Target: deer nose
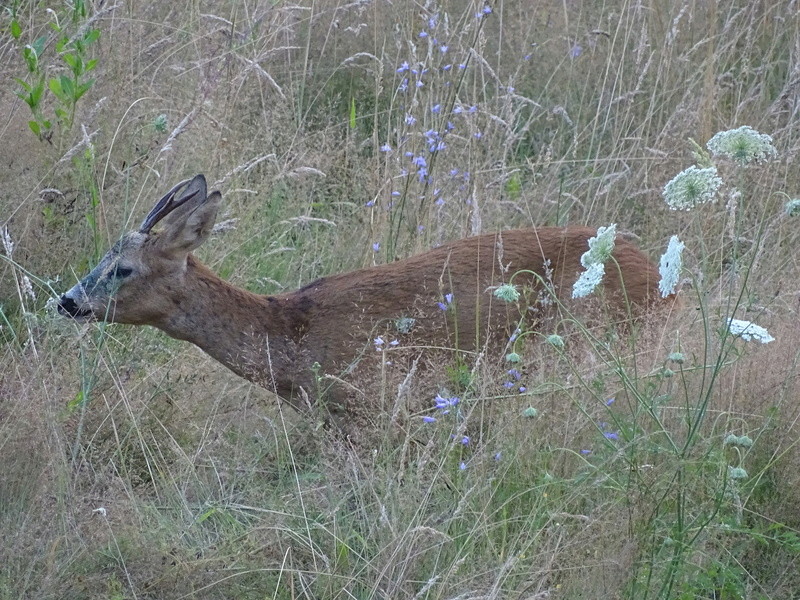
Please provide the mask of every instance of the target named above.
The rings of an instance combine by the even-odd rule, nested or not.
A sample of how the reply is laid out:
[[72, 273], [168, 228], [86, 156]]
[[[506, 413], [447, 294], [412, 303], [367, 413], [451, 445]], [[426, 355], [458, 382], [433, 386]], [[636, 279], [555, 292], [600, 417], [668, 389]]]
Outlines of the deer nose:
[[68, 297], [64, 293], [61, 297], [57, 306], [57, 309], [60, 314], [70, 316], [75, 316], [78, 311], [78, 305], [72, 298]]

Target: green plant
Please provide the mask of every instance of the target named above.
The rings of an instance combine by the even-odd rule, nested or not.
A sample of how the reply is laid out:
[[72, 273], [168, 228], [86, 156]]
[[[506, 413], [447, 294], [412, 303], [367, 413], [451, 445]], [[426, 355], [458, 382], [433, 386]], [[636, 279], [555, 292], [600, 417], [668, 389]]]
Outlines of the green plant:
[[[97, 58], [89, 58], [91, 46], [100, 38], [100, 31], [89, 24], [85, 0], [75, 0], [65, 5], [69, 22], [62, 24], [56, 11], [49, 11], [53, 18], [49, 25], [57, 35], [54, 50], [66, 68], [66, 73], [48, 77], [42, 60], [48, 40], [48, 36], [41, 36], [23, 47], [21, 53], [28, 71], [29, 82], [15, 78], [22, 89], [16, 93], [30, 108], [33, 118], [27, 125], [41, 140], [50, 140], [52, 135], [52, 121], [44, 115], [45, 90], [49, 88], [55, 99], [54, 113], [64, 133], [70, 131], [73, 125], [78, 102], [94, 85], [96, 79], [87, 77], [97, 67]], [[17, 13], [18, 3], [8, 9], [11, 16], [10, 30], [13, 38], [18, 41], [23, 36]]]

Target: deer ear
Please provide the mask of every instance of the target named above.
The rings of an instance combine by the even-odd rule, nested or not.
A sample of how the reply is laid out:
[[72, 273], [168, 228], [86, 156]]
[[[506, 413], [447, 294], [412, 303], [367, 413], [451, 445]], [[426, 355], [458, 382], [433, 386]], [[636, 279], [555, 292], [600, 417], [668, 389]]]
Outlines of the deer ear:
[[181, 199], [185, 199], [184, 203], [164, 220], [165, 227], [159, 236], [158, 244], [162, 249], [171, 254], [182, 254], [190, 252], [201, 245], [209, 236], [214, 225], [221, 198], [220, 192], [216, 191], [206, 197], [206, 188], [204, 179], [196, 186], [197, 178], [195, 178], [181, 195]]

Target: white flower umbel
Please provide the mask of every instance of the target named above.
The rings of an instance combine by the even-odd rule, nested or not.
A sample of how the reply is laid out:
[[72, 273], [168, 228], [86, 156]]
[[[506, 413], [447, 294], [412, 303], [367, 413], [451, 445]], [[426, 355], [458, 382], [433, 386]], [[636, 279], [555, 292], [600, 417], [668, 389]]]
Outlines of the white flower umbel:
[[589, 249], [581, 256], [581, 263], [585, 269], [573, 285], [572, 298], [578, 298], [584, 297], [592, 293], [602, 280], [605, 270], [605, 262], [610, 258], [613, 251], [616, 234], [616, 224], [612, 224], [607, 227], [599, 227], [596, 235], [588, 240]]
[[674, 234], [670, 239], [666, 252], [660, 257], [659, 271], [661, 278], [659, 284], [659, 289], [663, 298], [675, 293], [682, 268], [682, 252], [686, 245], [678, 239]]
[[703, 168], [691, 166], [675, 176], [666, 185], [663, 190], [663, 197], [671, 210], [689, 210], [698, 205], [716, 201], [716, 195], [723, 182], [718, 175], [715, 167]]
[[743, 166], [753, 162], [762, 162], [777, 157], [777, 149], [773, 146], [771, 136], [760, 133], [748, 126], [743, 126], [735, 129], [719, 132], [708, 141], [707, 147], [714, 157], [722, 156], [730, 159]]
[[734, 319], [729, 319], [728, 324], [728, 329], [732, 335], [741, 337], [744, 341], [749, 341], [753, 340], [758, 341], [764, 344], [774, 341], [774, 337], [770, 335], [766, 329], [749, 321]]
[[516, 302], [520, 299], [520, 294], [515, 285], [509, 284], [503, 284], [494, 290], [494, 296], [506, 302], [511, 303]]
[[787, 216], [791, 217], [795, 217], [800, 216], [800, 199], [790, 199], [785, 205], [785, 212]]

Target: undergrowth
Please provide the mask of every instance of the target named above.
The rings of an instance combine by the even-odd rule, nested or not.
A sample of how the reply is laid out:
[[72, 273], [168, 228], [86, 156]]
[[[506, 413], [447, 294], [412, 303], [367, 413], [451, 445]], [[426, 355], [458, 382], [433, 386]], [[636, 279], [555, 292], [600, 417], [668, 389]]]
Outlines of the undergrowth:
[[[798, 175], [798, 6], [785, 2], [653, 3], [451, 2], [401, 3], [60, 3], [16, 0], [0, 16], [3, 124], [0, 277], [0, 529], [0, 598], [791, 598], [800, 586], [800, 477], [798, 473]], [[50, 300], [69, 287], [176, 182], [199, 171], [225, 196], [220, 225], [199, 258], [228, 280], [262, 294], [290, 290], [323, 275], [396, 260], [459, 237], [517, 226], [587, 224], [632, 236], [655, 261], [671, 245], [664, 265], [683, 305], [627, 330], [594, 325], [565, 305], [533, 330], [520, 329], [498, 355], [473, 354], [395, 379], [381, 367], [357, 386], [391, 407], [413, 397], [428, 408], [393, 428], [391, 413], [375, 415], [375, 445], [356, 450], [187, 345], [145, 328], [76, 326], [54, 314]], [[529, 293], [511, 277], [502, 293]]]

